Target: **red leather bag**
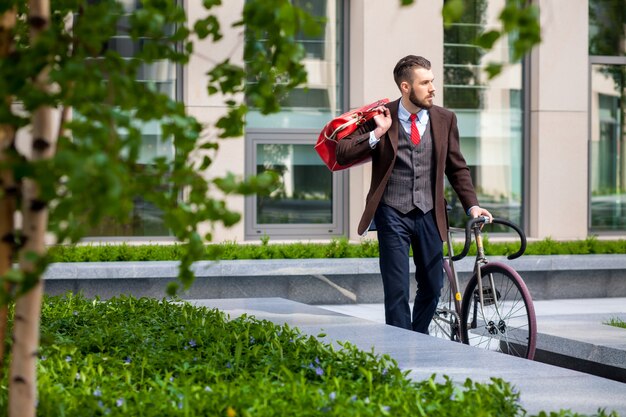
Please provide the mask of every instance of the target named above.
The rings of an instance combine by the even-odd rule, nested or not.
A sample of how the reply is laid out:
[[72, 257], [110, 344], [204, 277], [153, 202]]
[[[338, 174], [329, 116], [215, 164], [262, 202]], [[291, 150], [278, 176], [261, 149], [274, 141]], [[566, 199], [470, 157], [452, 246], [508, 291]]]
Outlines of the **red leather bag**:
[[378, 112], [374, 111], [373, 109], [389, 102], [389, 99], [385, 98], [354, 110], [345, 113], [333, 119], [326, 124], [319, 135], [315, 148], [320, 157], [331, 171], [338, 171], [369, 161], [370, 157], [364, 159], [347, 165], [340, 165], [336, 162], [335, 151], [338, 141], [344, 138], [355, 131], [358, 127], [374, 117]]

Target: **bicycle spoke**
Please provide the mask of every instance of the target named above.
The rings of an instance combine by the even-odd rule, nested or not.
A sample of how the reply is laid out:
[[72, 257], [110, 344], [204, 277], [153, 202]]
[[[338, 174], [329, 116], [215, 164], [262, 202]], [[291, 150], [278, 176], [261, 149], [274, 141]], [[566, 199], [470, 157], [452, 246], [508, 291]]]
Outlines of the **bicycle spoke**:
[[485, 305], [480, 305], [481, 299], [478, 288], [476, 277], [473, 278], [471, 283], [472, 289], [465, 294], [469, 294], [470, 300], [465, 300], [463, 306], [463, 316], [466, 320], [464, 332], [467, 332], [468, 341], [471, 345], [516, 356], [527, 357], [529, 353], [530, 338], [532, 332], [530, 315], [528, 309], [528, 303], [521, 289], [514, 278], [507, 270], [497, 267], [487, 266], [482, 277], [483, 299]]
[[447, 340], [460, 341], [460, 332], [459, 315], [456, 310], [456, 303], [454, 297], [456, 290], [454, 281], [444, 266], [444, 280], [438, 304], [429, 328], [429, 334], [435, 337], [442, 338]]

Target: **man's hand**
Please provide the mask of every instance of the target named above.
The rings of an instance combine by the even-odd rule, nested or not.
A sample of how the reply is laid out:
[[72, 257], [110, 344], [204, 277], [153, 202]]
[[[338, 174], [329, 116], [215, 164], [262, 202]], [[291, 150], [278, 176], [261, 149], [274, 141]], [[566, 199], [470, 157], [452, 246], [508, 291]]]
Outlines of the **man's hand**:
[[471, 218], [476, 218], [480, 216], [488, 216], [490, 220], [490, 223], [493, 218], [493, 217], [489, 211], [478, 206], [474, 206], [470, 208], [470, 210], [469, 214]]
[[373, 109], [379, 112], [375, 117], [374, 115], [374, 120], [377, 126], [374, 131], [374, 135], [379, 139], [387, 132], [390, 127], [392, 123], [392, 119], [391, 118], [389, 109], [384, 105]]

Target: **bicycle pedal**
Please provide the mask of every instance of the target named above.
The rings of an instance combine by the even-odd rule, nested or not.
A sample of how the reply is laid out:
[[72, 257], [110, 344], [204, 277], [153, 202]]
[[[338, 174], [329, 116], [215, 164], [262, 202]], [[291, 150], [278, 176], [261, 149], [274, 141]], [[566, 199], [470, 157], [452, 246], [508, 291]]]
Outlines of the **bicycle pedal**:
[[[494, 290], [491, 288], [483, 288], [483, 306], [487, 306], [494, 305], [495, 303], [496, 297], [498, 300], [500, 299], [500, 295], [499, 291], [495, 291], [495, 298], [494, 295]], [[477, 288], [474, 295], [476, 302], [480, 302], [480, 297]]]

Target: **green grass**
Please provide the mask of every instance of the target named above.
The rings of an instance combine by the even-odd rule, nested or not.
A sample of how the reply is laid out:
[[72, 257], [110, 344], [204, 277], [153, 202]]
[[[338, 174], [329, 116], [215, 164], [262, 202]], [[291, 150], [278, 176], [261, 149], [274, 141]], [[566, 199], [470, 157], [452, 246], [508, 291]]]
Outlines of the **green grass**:
[[619, 318], [612, 318], [603, 324], [611, 325], [612, 326], [626, 329], [626, 322]]
[[[45, 299], [42, 311], [40, 358], [38, 362], [38, 416], [139, 416], [152, 417], [183, 416], [343, 416], [522, 416], [526, 414], [519, 403], [519, 394], [511, 385], [500, 379], [493, 379], [488, 383], [475, 383], [470, 380], [458, 385], [445, 377], [420, 381], [411, 381], [392, 358], [360, 350], [348, 343], [337, 345], [324, 342], [325, 335], [306, 336], [297, 329], [246, 316], [230, 319], [217, 310], [195, 307], [187, 303], [123, 297], [102, 302], [69, 295]], [[6, 378], [0, 387], [0, 415], [5, 415], [7, 402]], [[577, 414], [564, 411], [549, 416], [573, 416]]]
[[[378, 241], [366, 240], [359, 243], [352, 243], [344, 238], [331, 240], [327, 243], [307, 243], [303, 242], [274, 244], [265, 241], [261, 244], [244, 244], [233, 242], [206, 245], [202, 256], [202, 260], [273, 259], [338, 258], [370, 258], [378, 256]], [[146, 245], [104, 244], [102, 245], [71, 245], [50, 247], [48, 259], [52, 262], [97, 262], [120, 261], [164, 261], [180, 259], [181, 246], [176, 244], [166, 245]], [[574, 241], [556, 241], [548, 238], [540, 241], [530, 242], [527, 247], [526, 255], [593, 254], [626, 254], [626, 240], [615, 240], [605, 241], [592, 238]], [[485, 244], [487, 256], [502, 256], [516, 252], [519, 247], [519, 242], [491, 242], [486, 237]], [[462, 245], [455, 245], [455, 252], [459, 253]], [[476, 252], [473, 246], [469, 256]]]

